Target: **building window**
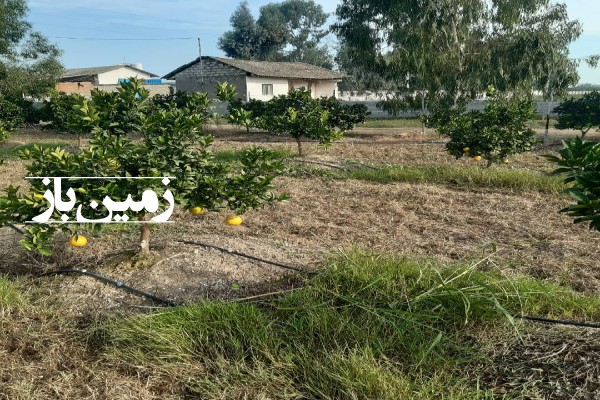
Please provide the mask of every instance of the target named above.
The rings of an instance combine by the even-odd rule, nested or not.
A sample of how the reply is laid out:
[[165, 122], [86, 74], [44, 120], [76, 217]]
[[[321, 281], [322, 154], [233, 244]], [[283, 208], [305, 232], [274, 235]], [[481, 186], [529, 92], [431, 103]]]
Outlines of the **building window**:
[[262, 84], [262, 95], [264, 96], [273, 95], [273, 84]]

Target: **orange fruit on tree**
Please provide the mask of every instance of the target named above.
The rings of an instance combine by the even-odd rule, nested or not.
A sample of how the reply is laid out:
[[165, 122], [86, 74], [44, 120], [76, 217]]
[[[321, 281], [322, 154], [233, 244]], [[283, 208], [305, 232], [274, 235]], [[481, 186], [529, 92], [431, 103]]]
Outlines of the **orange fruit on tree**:
[[200, 206], [196, 206], [189, 209], [190, 213], [194, 215], [198, 215], [203, 214], [205, 210], [201, 207]]
[[87, 243], [88, 242], [86, 237], [82, 235], [75, 235], [70, 238], [69, 243], [71, 246], [78, 247], [82, 247], [86, 245]]
[[480, 156], [476, 156], [472, 158], [474, 159], [473, 160], [477, 161], [481, 161], [482, 157]]
[[237, 226], [242, 224], [243, 220], [241, 216], [230, 216], [226, 218], [226, 224], [234, 226]]

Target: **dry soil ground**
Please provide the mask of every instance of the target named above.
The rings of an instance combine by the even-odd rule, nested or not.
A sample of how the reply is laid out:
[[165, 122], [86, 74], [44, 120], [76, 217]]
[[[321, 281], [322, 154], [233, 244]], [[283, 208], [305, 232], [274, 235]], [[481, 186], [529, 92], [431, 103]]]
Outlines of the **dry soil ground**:
[[[277, 190], [289, 194], [289, 200], [248, 214], [243, 226], [231, 227], [224, 224], [225, 213], [209, 213], [195, 217], [179, 209], [173, 216], [174, 223], [153, 228], [154, 259], [139, 265], [131, 261], [138, 233], [132, 228], [113, 228], [90, 237], [90, 245], [82, 249], [69, 248], [66, 237], [58, 237], [53, 257], [38, 257], [19, 250], [19, 235], [8, 228], [0, 228], [0, 274], [19, 276], [43, 288], [63, 304], [65, 312], [86, 320], [92, 315], [114, 311], [135, 312], [155, 304], [86, 277], [65, 276], [33, 278], [38, 273], [64, 268], [87, 268], [174, 301], [189, 302], [204, 298], [222, 298], [251, 296], [295, 284], [286, 279], [287, 270], [213, 250], [177, 243], [178, 239], [197, 240], [308, 270], [316, 268], [331, 254], [354, 247], [401, 253], [433, 256], [445, 260], [473, 260], [479, 258], [491, 242], [495, 243], [498, 251], [489, 265], [511, 273], [525, 274], [569, 285], [580, 291], [597, 292], [600, 288], [600, 236], [557, 212], [571, 202], [567, 196], [559, 194], [484, 188], [466, 189], [449, 185], [399, 183], [383, 184], [354, 180], [336, 180], [309, 173], [279, 177], [276, 182]], [[161, 384], [144, 377], [117, 377], [117, 371], [90, 365], [90, 355], [60, 343], [63, 327], [38, 321], [29, 321], [31, 328], [13, 327], [14, 335], [33, 334], [47, 328], [46, 342], [23, 349], [20, 340], [5, 338], [0, 345], [0, 356], [9, 361], [10, 367], [0, 367], [0, 386], [13, 388], [14, 398], [35, 398], [42, 381], [46, 390], [36, 398], [51, 398], [53, 384], [60, 388], [60, 398], [116, 398], [154, 398], [152, 388]], [[327, 150], [314, 143], [305, 143], [306, 159], [339, 163], [348, 160], [375, 165], [398, 164], [415, 166], [460, 164], [473, 165], [474, 161], [456, 161], [445, 153], [443, 139], [433, 133], [421, 136], [418, 128], [358, 128]], [[258, 133], [249, 135], [232, 128], [210, 127], [216, 138], [213, 151], [238, 150], [255, 144], [295, 153], [295, 144], [286, 138], [278, 138]], [[557, 149], [559, 145], [549, 145], [514, 158], [508, 166], [493, 167], [549, 171], [554, 167], [541, 156]], [[15, 134], [5, 148], [31, 142], [77, 141], [69, 136], [31, 130]], [[24, 184], [25, 170], [22, 161], [12, 158], [0, 166], [0, 187]], [[573, 134], [552, 132], [554, 143]], [[49, 382], [43, 379], [46, 369], [57, 372]], [[594, 132], [589, 139], [600, 140], [600, 134]], [[120, 393], [110, 381], [123, 385]], [[89, 382], [88, 389], [80, 385], [81, 380]], [[44, 351], [55, 356], [45, 358]], [[503, 360], [512, 357], [502, 353]]]

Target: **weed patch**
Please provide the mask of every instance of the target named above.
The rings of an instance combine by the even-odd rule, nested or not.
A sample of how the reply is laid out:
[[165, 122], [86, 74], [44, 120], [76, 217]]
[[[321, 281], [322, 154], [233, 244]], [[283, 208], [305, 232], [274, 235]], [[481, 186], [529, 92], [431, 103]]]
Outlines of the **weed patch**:
[[520, 278], [509, 279], [497, 273], [478, 271], [476, 265], [445, 266], [431, 260], [418, 260], [365, 253], [356, 251], [334, 260], [318, 275], [308, 281], [304, 287], [279, 298], [252, 303], [234, 302], [206, 302], [108, 323], [96, 329], [95, 334], [108, 359], [149, 367], [159, 365], [166, 370], [181, 371], [183, 365], [200, 365], [203, 372], [179, 377], [190, 392], [206, 398], [243, 396], [277, 398], [438, 398], [440, 393], [447, 393], [449, 398], [483, 398], [491, 396], [491, 392], [477, 389], [473, 377], [459, 375], [459, 366], [477, 357], [476, 345], [467, 343], [470, 330], [488, 326], [503, 327], [517, 326], [511, 315], [517, 313], [544, 313], [549, 316], [588, 319], [600, 317], [600, 299], [576, 293], [564, 288], [530, 279]]
[[532, 171], [494, 168], [484, 168], [460, 166], [407, 166], [393, 165], [375, 169], [371, 168], [358, 168], [347, 172], [333, 171], [326, 174], [338, 179], [355, 179], [380, 183], [389, 183], [398, 182], [440, 184], [470, 188], [478, 187], [508, 189], [522, 191], [534, 191], [552, 193], [559, 193], [565, 191], [567, 187], [560, 177], [554, 176]]

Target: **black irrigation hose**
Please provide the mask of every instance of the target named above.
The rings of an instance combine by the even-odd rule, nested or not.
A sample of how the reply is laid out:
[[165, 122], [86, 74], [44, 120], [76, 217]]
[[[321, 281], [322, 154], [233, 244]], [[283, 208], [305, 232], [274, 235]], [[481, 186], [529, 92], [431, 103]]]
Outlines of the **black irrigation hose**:
[[[79, 274], [92, 277], [105, 283], [111, 284], [118, 288], [121, 288], [139, 296], [150, 299], [170, 307], [178, 306], [179, 304], [156, 296], [127, 285], [122, 282], [85, 270], [69, 269], [46, 272], [37, 277], [66, 274]], [[573, 326], [600, 329], [600, 324], [573, 321], [559, 320], [533, 316], [521, 315], [515, 315], [512, 317], [531, 321], [561, 325]], [[206, 245], [207, 247], [216, 248], [216, 246]], [[257, 259], [250, 255], [251, 259]], [[193, 244], [204, 245], [197, 243], [190, 243]], [[187, 241], [181, 241], [185, 243]]]
[[548, 323], [552, 324], [573, 326], [600, 329], [600, 324], [573, 321], [550, 319], [542, 317], [522, 315], [515, 315], [512, 317], [537, 322]]
[[[38, 277], [66, 274], [78, 274], [92, 277], [105, 283], [111, 284], [118, 288], [121, 288], [139, 296], [147, 298], [170, 307], [178, 306], [177, 303], [156, 296], [107, 277], [86, 270], [68, 269], [52, 271], [38, 275]], [[177, 242], [204, 247], [217, 250], [282, 268], [304, 273], [308, 273], [307, 271], [287, 265], [263, 259], [233, 250], [227, 249], [197, 241], [187, 240], [177, 240]], [[560, 325], [574, 326], [600, 329], [600, 324], [572, 321], [552, 319], [542, 317], [523, 315], [515, 315], [512, 317], [532, 321]], [[19, 233], [24, 234], [23, 230], [12, 224], [7, 225]]]
[[46, 276], [66, 274], [78, 274], [87, 276], [92, 277], [105, 283], [111, 284], [118, 288], [121, 288], [139, 296], [147, 298], [170, 307], [179, 305], [169, 300], [166, 300], [151, 294], [132, 287], [127, 285], [120, 281], [117, 281], [107, 277], [86, 270], [70, 269], [62, 269], [64, 270], [51, 271], [37, 276], [42, 277]]
[[259, 258], [254, 256], [239, 252], [235, 250], [228, 249], [205, 243], [197, 241], [189, 240], [176, 240], [176, 242], [204, 247], [207, 248], [213, 249], [230, 254], [231, 254], [267, 264], [294, 271], [307, 274], [309, 272], [305, 270], [295, 267]]
[[23, 235], [25, 234], [25, 231], [22, 229], [11, 223], [8, 223], [7, 226], [11, 228], [17, 232]]

